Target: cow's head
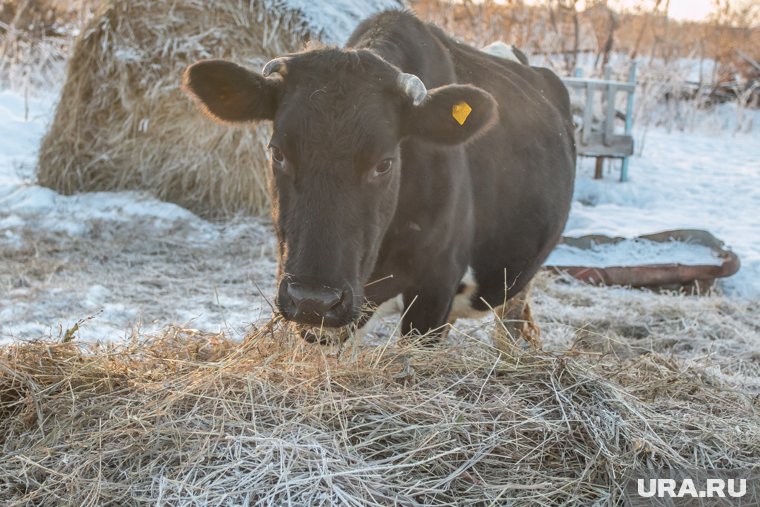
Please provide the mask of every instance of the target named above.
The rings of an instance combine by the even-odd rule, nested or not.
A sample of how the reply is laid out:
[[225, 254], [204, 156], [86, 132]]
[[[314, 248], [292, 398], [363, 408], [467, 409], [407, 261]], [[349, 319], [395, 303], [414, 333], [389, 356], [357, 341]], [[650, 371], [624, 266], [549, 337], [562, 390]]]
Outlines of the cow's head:
[[274, 222], [279, 242], [279, 288], [276, 302], [282, 315], [289, 320], [313, 326], [340, 327], [358, 319], [366, 285], [375, 265], [382, 240], [396, 210], [402, 171], [414, 171], [415, 167], [402, 167], [400, 143], [411, 136], [444, 146], [462, 145], [496, 121], [496, 103], [489, 93], [469, 85], [447, 85], [427, 91], [418, 77], [403, 73], [369, 50], [319, 49], [273, 60], [258, 74], [230, 62], [218, 60], [201, 61], [186, 69], [183, 85], [209, 117], [228, 124], [267, 120], [273, 121], [273, 133], [269, 147], [271, 169], [270, 182]]

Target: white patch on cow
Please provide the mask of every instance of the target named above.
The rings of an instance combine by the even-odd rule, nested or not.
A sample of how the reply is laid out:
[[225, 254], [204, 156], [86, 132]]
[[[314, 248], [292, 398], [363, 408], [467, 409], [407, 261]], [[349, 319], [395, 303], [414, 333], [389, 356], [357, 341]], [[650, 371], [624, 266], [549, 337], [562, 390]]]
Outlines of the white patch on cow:
[[[472, 307], [471, 296], [477, 292], [478, 286], [475, 276], [474, 270], [469, 265], [460, 283], [463, 287], [463, 291], [455, 296], [452, 303], [452, 307], [449, 315], [448, 322], [452, 323], [459, 318], [480, 318], [490, 313], [489, 309], [485, 311], [476, 310]], [[399, 294], [396, 296], [386, 301], [377, 307], [371, 318], [360, 328], [356, 329], [353, 335], [355, 340], [362, 341], [365, 336], [374, 331], [380, 323], [382, 319], [397, 314], [403, 314], [404, 310], [403, 296]]]
[[400, 294], [390, 299], [379, 305], [369, 320], [361, 327], [356, 329], [354, 333], [354, 338], [359, 341], [362, 341], [365, 336], [373, 331], [380, 323], [383, 318], [399, 313], [400, 314], [403, 310], [403, 299], [401, 294]]
[[481, 50], [489, 54], [513, 61], [518, 63], [522, 63], [517, 56], [514, 51], [514, 46], [506, 44], [502, 41], [497, 41], [486, 46]]
[[452, 323], [460, 318], [479, 318], [486, 315], [488, 311], [475, 310], [472, 306], [471, 298], [477, 292], [478, 288], [477, 282], [474, 275], [474, 270], [468, 266], [467, 270], [461, 281], [464, 286], [462, 291], [454, 297], [450, 313], [447, 322]]

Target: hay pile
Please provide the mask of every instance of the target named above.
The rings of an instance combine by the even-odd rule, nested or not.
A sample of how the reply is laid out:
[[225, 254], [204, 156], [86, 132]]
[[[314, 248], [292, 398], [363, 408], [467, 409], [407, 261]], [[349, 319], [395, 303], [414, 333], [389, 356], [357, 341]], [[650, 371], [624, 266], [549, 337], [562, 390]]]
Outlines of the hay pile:
[[0, 351], [0, 497], [5, 505], [114, 504], [255, 505], [441, 505], [504, 504], [514, 499], [518, 505], [606, 505], [621, 501], [621, 480], [636, 465], [756, 467], [760, 448], [759, 400], [726, 388], [707, 372], [655, 354], [622, 361], [581, 355], [515, 352], [515, 357], [498, 359], [492, 350], [476, 343], [431, 351], [386, 346], [337, 352], [302, 344], [271, 323], [239, 345], [216, 335], [202, 335], [178, 329], [117, 347], [85, 346], [74, 342], [15, 344]]
[[[267, 209], [265, 147], [269, 140], [268, 126], [237, 128], [215, 125], [201, 115], [180, 90], [181, 73], [187, 65], [202, 58], [226, 58], [258, 69], [272, 57], [302, 49], [304, 40], [325, 36], [326, 28], [315, 23], [331, 19], [309, 16], [309, 2], [300, 7], [297, 0], [221, 0], [213, 2], [194, 0], [159, 2], [149, 0], [109, 0], [78, 39], [69, 63], [67, 77], [53, 122], [39, 150], [38, 182], [62, 193], [139, 189], [148, 190], [161, 199], [174, 202], [205, 216], [228, 216], [237, 212], [260, 213]], [[374, 0], [365, 4], [336, 0], [337, 7], [351, 13], [351, 4], [356, 18], [379, 8], [400, 4], [394, 0]], [[344, 25], [352, 18], [343, 13], [341, 20]]]

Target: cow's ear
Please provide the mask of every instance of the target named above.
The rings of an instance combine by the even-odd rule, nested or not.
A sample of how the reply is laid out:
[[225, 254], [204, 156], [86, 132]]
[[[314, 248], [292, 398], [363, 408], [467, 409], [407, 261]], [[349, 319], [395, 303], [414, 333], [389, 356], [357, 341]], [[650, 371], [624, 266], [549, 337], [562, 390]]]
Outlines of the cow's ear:
[[421, 138], [441, 145], [456, 145], [466, 143], [491, 127], [498, 119], [498, 105], [491, 94], [479, 88], [469, 85], [447, 85], [427, 91], [427, 96], [419, 106], [408, 106], [405, 113], [407, 117], [403, 123], [405, 135]]
[[282, 81], [278, 77], [266, 78], [231, 62], [220, 60], [206, 60], [195, 63], [185, 70], [183, 78], [183, 89], [195, 99], [201, 109], [214, 120], [226, 123], [237, 123], [273, 119], [277, 106], [278, 87]]

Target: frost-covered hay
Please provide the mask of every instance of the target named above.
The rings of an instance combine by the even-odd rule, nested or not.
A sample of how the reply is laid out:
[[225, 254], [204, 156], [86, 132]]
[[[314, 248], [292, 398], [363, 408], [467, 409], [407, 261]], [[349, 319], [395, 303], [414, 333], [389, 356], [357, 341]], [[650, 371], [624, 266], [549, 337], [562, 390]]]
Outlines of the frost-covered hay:
[[568, 348], [624, 359], [655, 353], [676, 357], [688, 365], [707, 369], [724, 382], [744, 391], [756, 394], [760, 393], [760, 301], [735, 299], [715, 293], [705, 296], [690, 296], [674, 292], [657, 294], [644, 290], [634, 290], [617, 287], [596, 287], [559, 277], [543, 275], [538, 277], [533, 296], [534, 313], [544, 332], [544, 346], [553, 349]]
[[499, 360], [490, 349], [474, 343], [436, 351], [378, 347], [336, 352], [303, 345], [270, 323], [240, 345], [217, 335], [206, 335], [175, 329], [119, 347], [86, 346], [72, 342], [17, 344], [3, 349], [0, 358], [0, 496], [6, 505], [101, 505], [106, 504], [253, 505], [482, 505], [511, 503], [537, 505], [607, 505], [621, 500], [621, 480], [635, 465], [754, 467], [760, 454], [758, 400], [726, 387], [703, 368], [687, 368], [674, 359], [651, 355], [623, 361], [572, 354], [524, 353], [518, 357]]
[[168, 2], [111, 0], [76, 41], [55, 118], [40, 148], [38, 175], [40, 183], [63, 193], [144, 188], [164, 200], [175, 202], [205, 216], [225, 216], [238, 211], [257, 214], [267, 209], [265, 148], [269, 135], [265, 125], [237, 129], [213, 124], [203, 117], [180, 90], [181, 73], [187, 65], [202, 58], [226, 58], [257, 69], [274, 56], [302, 49], [304, 39], [323, 37], [329, 41], [339, 40], [342, 35], [329, 32], [325, 26], [334, 12], [341, 27], [381, 7], [399, 4], [392, 0], [374, 0], [365, 4], [338, 0], [326, 8], [322, 17], [312, 15], [316, 7], [297, 0], [222, 0], [216, 1], [184, 0]]

